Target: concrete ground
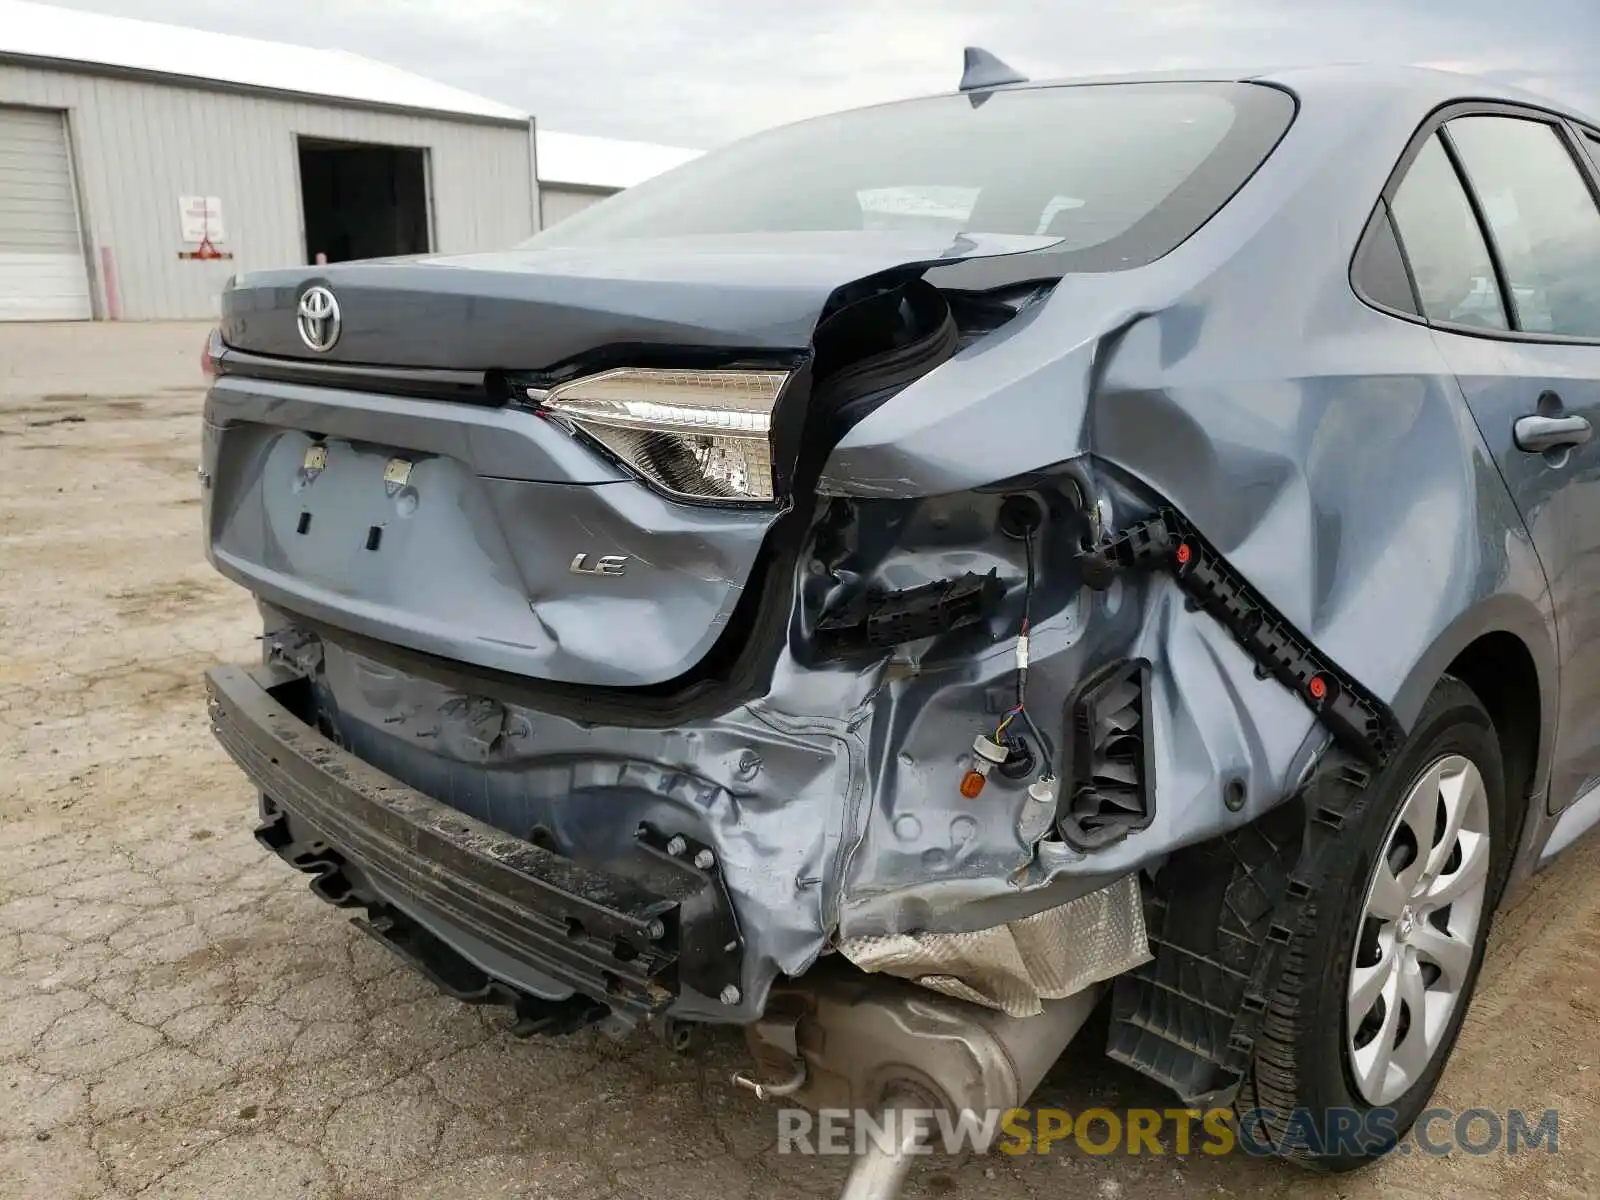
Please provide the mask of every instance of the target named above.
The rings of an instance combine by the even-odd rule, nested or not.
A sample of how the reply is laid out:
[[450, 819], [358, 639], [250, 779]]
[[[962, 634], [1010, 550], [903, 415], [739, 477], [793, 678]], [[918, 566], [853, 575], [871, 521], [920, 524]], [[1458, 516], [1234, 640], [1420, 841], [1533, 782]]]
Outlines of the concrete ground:
[[[472, 1010], [434, 994], [251, 840], [255, 798], [209, 737], [199, 676], [210, 663], [255, 656], [253, 606], [202, 561], [195, 476], [202, 328], [193, 325], [0, 327], [0, 1197], [347, 1198], [830, 1196], [843, 1176], [839, 1162], [776, 1156], [773, 1112], [727, 1086], [739, 1043], [725, 1036], [682, 1058], [648, 1040], [617, 1046], [591, 1036], [525, 1044], [508, 1037], [502, 1012]], [[1395, 1158], [1361, 1175], [1326, 1180], [1240, 1157], [1094, 1157], [1060, 1147], [1049, 1157], [932, 1160], [914, 1173], [910, 1195], [966, 1197], [1428, 1196], [1595, 1196], [1600, 1184], [1600, 845], [1572, 853], [1500, 920], [1484, 980], [1438, 1102], [1451, 1105], [1562, 1110], [1558, 1156]], [[1042, 1101], [1066, 1107], [1168, 1105], [1167, 1095], [1083, 1045], [1074, 1047], [1046, 1084]]]

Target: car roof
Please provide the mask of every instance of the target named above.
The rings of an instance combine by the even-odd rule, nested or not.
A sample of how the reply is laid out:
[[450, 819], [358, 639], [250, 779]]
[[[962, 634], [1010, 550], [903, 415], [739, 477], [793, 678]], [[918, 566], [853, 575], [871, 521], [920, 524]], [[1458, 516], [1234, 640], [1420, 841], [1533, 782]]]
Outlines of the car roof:
[[1552, 98], [1482, 76], [1431, 67], [1348, 63], [1268, 68], [1212, 67], [1090, 75], [1034, 80], [986, 90], [1011, 90], [1103, 84], [1154, 82], [1248, 82], [1276, 84], [1310, 100], [1320, 92], [1345, 93], [1354, 86], [1388, 94], [1398, 103], [1411, 103], [1425, 111], [1456, 100], [1491, 100], [1537, 107], [1593, 126], [1600, 123], [1596, 118]]

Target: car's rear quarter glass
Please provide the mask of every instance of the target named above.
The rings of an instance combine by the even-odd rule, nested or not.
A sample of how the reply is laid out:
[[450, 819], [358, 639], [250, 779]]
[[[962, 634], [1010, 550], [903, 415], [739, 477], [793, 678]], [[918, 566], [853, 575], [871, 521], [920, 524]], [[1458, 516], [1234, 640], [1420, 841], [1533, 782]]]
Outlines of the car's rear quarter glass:
[[1419, 315], [1416, 300], [1387, 205], [1380, 202], [1374, 212], [1358, 249], [1353, 272], [1353, 278], [1357, 288], [1368, 300], [1398, 313]]
[[711, 234], [910, 228], [1060, 238], [1053, 250], [1064, 270], [1137, 266], [1161, 256], [1192, 234], [1232, 196], [1277, 144], [1293, 117], [1294, 100], [1267, 86], [1238, 83], [1139, 83], [1039, 87], [908, 101], [822, 117], [756, 135], [628, 191], [534, 238], [529, 246], [562, 246]]

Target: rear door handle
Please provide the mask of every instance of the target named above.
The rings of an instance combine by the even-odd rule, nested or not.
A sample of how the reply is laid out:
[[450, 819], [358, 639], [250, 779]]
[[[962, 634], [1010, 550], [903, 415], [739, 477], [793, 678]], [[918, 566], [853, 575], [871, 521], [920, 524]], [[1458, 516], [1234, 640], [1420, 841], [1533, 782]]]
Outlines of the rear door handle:
[[1576, 415], [1558, 416], [1528, 415], [1517, 419], [1514, 425], [1514, 439], [1518, 449], [1533, 453], [1541, 453], [1585, 444], [1593, 437], [1593, 428], [1586, 418]]

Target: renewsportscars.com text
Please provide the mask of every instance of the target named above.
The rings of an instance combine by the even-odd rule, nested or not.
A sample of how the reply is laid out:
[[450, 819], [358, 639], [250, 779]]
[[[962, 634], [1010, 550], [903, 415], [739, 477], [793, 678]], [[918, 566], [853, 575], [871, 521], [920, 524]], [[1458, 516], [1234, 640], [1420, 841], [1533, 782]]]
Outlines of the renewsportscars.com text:
[[1290, 1112], [1282, 1140], [1273, 1143], [1266, 1132], [1279, 1114], [1262, 1108], [1236, 1115], [1232, 1109], [1090, 1109], [1077, 1113], [1051, 1108], [1024, 1108], [953, 1114], [945, 1110], [905, 1108], [876, 1114], [858, 1110], [785, 1108], [777, 1111], [779, 1154], [858, 1155], [871, 1147], [888, 1150], [906, 1139], [916, 1143], [915, 1153], [1045, 1154], [1070, 1148], [1089, 1155], [1243, 1154], [1266, 1157], [1297, 1148], [1320, 1154], [1395, 1152], [1440, 1155], [1456, 1152], [1478, 1155], [1559, 1152], [1559, 1111], [1497, 1110], [1479, 1107], [1460, 1110], [1428, 1108], [1403, 1138], [1395, 1109], [1299, 1111]]

